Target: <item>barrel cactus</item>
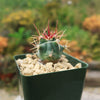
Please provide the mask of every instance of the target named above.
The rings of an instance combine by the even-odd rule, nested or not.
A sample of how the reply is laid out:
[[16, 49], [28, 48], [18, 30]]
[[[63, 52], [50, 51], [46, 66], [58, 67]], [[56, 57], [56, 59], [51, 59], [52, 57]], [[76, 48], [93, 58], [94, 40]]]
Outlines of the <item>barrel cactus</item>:
[[34, 25], [35, 28], [39, 36], [38, 35], [38, 39], [39, 41], [37, 45], [36, 44], [37, 49], [36, 53], [38, 57], [39, 57], [41, 61], [46, 62], [57, 62], [61, 56], [63, 52], [64, 46], [63, 46], [59, 44], [60, 40], [64, 33], [64, 31], [62, 31], [58, 32], [57, 29], [57, 23], [56, 26], [55, 31], [50, 31], [49, 27], [49, 23], [48, 21], [48, 25], [47, 28], [42, 32], [44, 33], [40, 33], [35, 24]]

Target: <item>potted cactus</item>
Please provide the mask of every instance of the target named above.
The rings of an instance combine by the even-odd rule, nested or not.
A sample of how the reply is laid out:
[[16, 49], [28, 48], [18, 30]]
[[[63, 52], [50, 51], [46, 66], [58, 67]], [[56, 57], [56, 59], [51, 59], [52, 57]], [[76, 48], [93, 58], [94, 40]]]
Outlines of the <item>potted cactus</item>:
[[34, 47], [33, 49], [34, 53], [32, 54], [24, 54], [15, 56], [15, 60], [17, 65], [18, 71], [19, 72], [20, 84], [22, 88], [23, 99], [26, 100], [80, 100], [83, 87], [86, 70], [88, 65], [85, 63], [65, 53], [63, 53], [65, 46], [59, 44], [60, 40], [63, 35], [64, 32], [60, 31], [59, 33], [57, 30], [57, 24], [54, 32], [49, 30], [49, 21], [48, 23], [48, 27], [41, 33], [40, 33], [35, 24], [34, 27], [36, 28], [38, 35], [39, 36], [33, 36], [33, 40], [32, 44]]

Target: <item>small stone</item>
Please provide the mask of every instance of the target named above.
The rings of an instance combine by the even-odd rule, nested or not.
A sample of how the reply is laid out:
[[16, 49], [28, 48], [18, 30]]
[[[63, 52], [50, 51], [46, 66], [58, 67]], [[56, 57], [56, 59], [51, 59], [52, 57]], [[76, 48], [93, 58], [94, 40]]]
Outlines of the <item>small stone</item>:
[[55, 68], [55, 72], [62, 70], [58, 67], [59, 68]]
[[56, 63], [55, 65], [54, 63], [54, 67], [55, 69], [58, 68], [62, 69], [63, 67], [64, 66], [60, 63]]
[[41, 71], [38, 69], [36, 71], [37, 74], [40, 74]]
[[34, 69], [40, 69], [40, 65], [38, 61], [34, 67]]
[[66, 58], [66, 56], [64, 55], [62, 55], [61, 58]]
[[71, 67], [70, 69], [75, 69], [75, 67]]
[[18, 66], [19, 65], [21, 73], [26, 76], [36, 75], [46, 73], [55, 72], [67, 70], [78, 68], [81, 68], [81, 63], [76, 64], [76, 65], [74, 68], [72, 64], [68, 62], [68, 58], [67, 60], [66, 58], [63, 54], [62, 56], [59, 60], [58, 62], [53, 64], [52, 62], [47, 62], [49, 63], [44, 64], [40, 62], [39, 63], [39, 58], [38, 58], [34, 56], [34, 60], [33, 57], [33, 55], [29, 54], [28, 55], [27, 53], [26, 58], [22, 59], [18, 59], [17, 62]]
[[27, 54], [26, 57], [27, 59], [27, 57], [32, 58], [32, 55], [31, 54]]
[[68, 69], [64, 68], [62, 69], [60, 69], [60, 71], [64, 71]]
[[33, 64], [29, 64], [28, 67], [29, 69], [33, 69], [34, 67], [34, 65]]
[[63, 63], [67, 63], [68, 61], [69, 60], [63, 57], [59, 60]]
[[33, 62], [35, 65], [38, 61], [38, 59], [34, 59]]
[[35, 72], [33, 72], [33, 75], [39, 75]]
[[25, 68], [22, 73], [26, 76], [34, 75], [33, 74], [33, 73], [31, 69], [27, 68]]
[[52, 67], [53, 63], [51, 62], [50, 62], [45, 65], [48, 67]]
[[31, 64], [32, 62], [32, 58], [28, 58], [28, 57], [24, 59], [23, 62], [25, 64]]
[[35, 54], [31, 56], [33, 57], [31, 58], [36, 59], [37, 57], [37, 55]]
[[22, 62], [23, 64], [23, 60], [21, 59], [19, 59], [16, 61], [19, 66]]
[[66, 66], [67, 69], [70, 69], [74, 67], [69, 63], [67, 63]]
[[81, 68], [82, 67], [81, 63], [79, 63], [75, 65], [75, 68]]
[[26, 67], [30, 65], [22, 63], [19, 65], [24, 67], [22, 68], [28, 68]]
[[51, 62], [50, 62], [46, 64], [46, 69], [48, 72], [52, 72], [54, 68], [53, 67], [52, 65], [54, 64]]

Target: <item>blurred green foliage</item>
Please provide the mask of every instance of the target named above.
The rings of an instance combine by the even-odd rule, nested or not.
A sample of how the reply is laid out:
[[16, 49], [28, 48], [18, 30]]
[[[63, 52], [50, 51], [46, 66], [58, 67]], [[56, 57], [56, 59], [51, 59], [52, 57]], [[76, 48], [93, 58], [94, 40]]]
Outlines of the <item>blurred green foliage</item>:
[[0, 79], [0, 85], [4, 84], [2, 85], [8, 84], [9, 87], [11, 82], [13, 86], [16, 86], [16, 76], [15, 71], [16, 73], [15, 64], [13, 58], [14, 55], [30, 52], [30, 47], [31, 47], [27, 42], [28, 39], [31, 35], [36, 33], [36, 30], [34, 29], [32, 24], [35, 23], [36, 25], [42, 33], [43, 29], [47, 26], [48, 19], [50, 22], [51, 30], [52, 28], [53, 30], [56, 25], [56, 21], [58, 20], [58, 29], [61, 30], [66, 30], [64, 38], [71, 41], [77, 41], [81, 49], [87, 51], [88, 55], [89, 53], [91, 57], [93, 60], [100, 60], [100, 41], [97, 36], [95, 32], [93, 36], [91, 33], [91, 31], [89, 32], [83, 29], [82, 24], [85, 19], [86, 18], [95, 14], [100, 14], [100, 8], [99, 3], [100, 5], [100, 0], [72, 0], [72, 2], [67, 2], [70, 0], [21, 0], [23, 1], [17, 0], [0, 0], [0, 35], [5, 37], [8, 38], [8, 47], [4, 49], [4, 53], [3, 51], [0, 55], [1, 62], [0, 60], [0, 74], [1, 74], [5, 75], [10, 73], [14, 74], [13, 77], [13, 79], [8, 78], [10, 77], [5, 77], [5, 79], [4, 80]]
[[[29, 8], [27, 7], [33, 8], [37, 8], [39, 5], [39, 7], [44, 6], [42, 5], [46, 3], [46, 1], [44, 0], [38, 0], [40, 1], [34, 0], [29, 0], [31, 1], [27, 0], [21, 0], [23, 1], [17, 0], [12, 1], [14, 0], [7, 0], [9, 1], [3, 0], [0, 1], [1, 2], [0, 5], [1, 8], [3, 8], [7, 7], [15, 9], [16, 8], [21, 8], [19, 9], [24, 8]], [[38, 6], [37, 7], [37, 5], [38, 5]]]
[[93, 60], [100, 60], [100, 41], [98, 36], [96, 33], [93, 37], [90, 32], [84, 30], [79, 28], [78, 26], [70, 27], [72, 26], [68, 27], [67, 26], [62, 28], [64, 31], [66, 28], [66, 32], [64, 33], [66, 33], [64, 37], [66, 39], [70, 41], [73, 41], [74, 40], [78, 42], [79, 48], [80, 46], [82, 50], [86, 50]]
[[[66, 27], [68, 26], [62, 28], [63, 30], [66, 29], [66, 35], [67, 36], [63, 37], [71, 41], [74, 40], [76, 40], [78, 42], [79, 46], [83, 46], [82, 48], [84, 49], [89, 47], [85, 44], [87, 44], [89, 43], [89, 40], [91, 40], [90, 37], [90, 33], [86, 32], [85, 30], [81, 29], [77, 26], [71, 26], [73, 27], [70, 26]], [[84, 42], [84, 46], [83, 45]]]
[[[18, 30], [18, 32], [10, 33], [9, 32], [8, 38], [9, 42], [8, 40], [8, 46], [2, 53], [1, 55], [0, 53], [0, 60], [1, 58], [0, 63], [0, 85], [1, 87], [6, 85], [6, 86], [11, 88], [12, 86], [16, 86], [17, 84], [16, 67], [15, 69], [16, 64], [15, 64], [13, 56], [17, 54], [20, 54], [25, 53], [25, 45], [26, 47], [28, 46], [30, 50], [30, 46], [27, 42], [27, 39], [33, 34], [31, 30], [25, 30], [25, 29], [24, 27], [20, 27]], [[26, 52], [28, 52], [27, 50]]]
[[98, 36], [99, 35], [95, 35], [91, 37], [93, 38], [89, 39], [91, 40], [89, 47], [89, 49], [88, 50], [92, 57], [92, 59], [100, 61], [100, 40]]
[[[11, 33], [8, 35], [16, 41], [15, 44], [15, 46], [18, 46], [20, 43], [20, 45], [24, 43], [25, 42], [27, 42], [24, 40], [27, 40], [30, 36], [31, 38], [31, 30], [27, 30], [25, 33], [25, 29], [26, 28], [23, 27], [19, 28], [18, 32], [12, 33]], [[23, 40], [24, 42], [22, 42]]]
[[11, 32], [12, 31], [19, 31], [17, 30], [21, 27], [25, 27], [27, 29], [32, 29], [33, 25], [32, 25], [34, 21], [38, 19], [38, 15], [39, 15], [37, 11], [35, 10], [21, 10], [19, 11], [13, 12], [8, 15], [9, 16], [4, 17], [1, 21], [4, 26], [4, 30], [5, 29]]

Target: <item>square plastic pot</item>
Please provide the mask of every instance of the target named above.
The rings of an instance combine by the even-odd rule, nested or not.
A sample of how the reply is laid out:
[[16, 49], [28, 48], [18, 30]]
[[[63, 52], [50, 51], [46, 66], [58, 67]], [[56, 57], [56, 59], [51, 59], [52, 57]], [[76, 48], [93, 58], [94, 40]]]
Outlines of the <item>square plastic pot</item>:
[[[84, 62], [77, 59], [71, 56], [64, 53], [64, 54], [69, 61], [72, 65], [77, 65], [75, 64], [80, 63], [82, 64], [82, 68], [68, 70], [57, 72], [50, 73], [37, 75], [31, 76], [25, 76], [20, 73], [20, 70], [18, 64], [17, 66], [19, 74], [20, 83], [22, 88], [23, 96], [24, 100], [81, 100], [81, 96], [83, 88], [85, 76], [87, 67], [88, 67], [88, 64], [84, 63]], [[15, 56], [15, 62], [17, 59], [21, 59], [25, 58], [25, 54], [21, 55], [19, 55]]]

